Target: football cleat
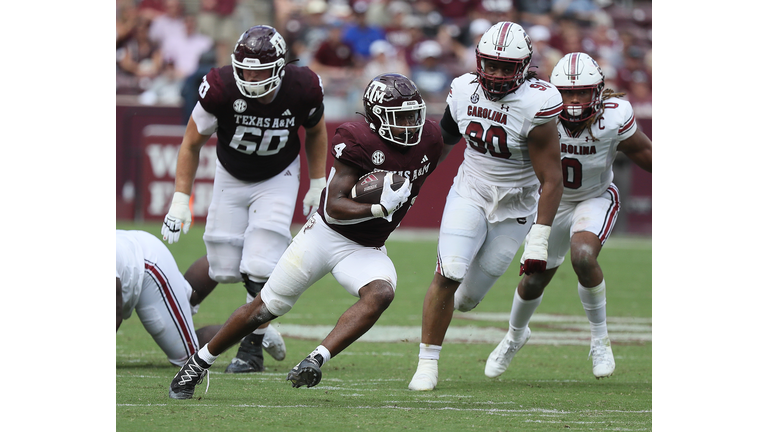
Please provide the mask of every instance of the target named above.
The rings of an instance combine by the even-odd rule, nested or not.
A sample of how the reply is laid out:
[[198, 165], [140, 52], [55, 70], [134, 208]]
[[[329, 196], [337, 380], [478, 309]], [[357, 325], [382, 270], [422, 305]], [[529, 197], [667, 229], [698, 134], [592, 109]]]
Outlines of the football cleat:
[[187, 361], [172, 380], [169, 391], [169, 397], [176, 399], [189, 399], [193, 397], [195, 387], [202, 381], [204, 377], [208, 377], [206, 392], [207, 393], [210, 382], [208, 375], [208, 369], [211, 365], [205, 362], [195, 353]]
[[615, 363], [611, 347], [610, 339], [606, 336], [599, 339], [592, 339], [591, 344], [590, 355], [593, 361], [593, 373], [597, 380], [598, 379], [611, 376], [615, 369]]
[[286, 353], [286, 348], [285, 343], [280, 333], [270, 324], [267, 328], [262, 341], [262, 349], [265, 351], [277, 361], [281, 361], [285, 359]]
[[409, 390], [420, 391], [426, 391], [433, 390], [436, 386], [438, 379], [438, 360], [434, 359], [421, 359], [420, 357], [417, 369], [409, 385]]
[[322, 374], [318, 360], [312, 357], [307, 357], [291, 370], [287, 376], [287, 380], [291, 381], [294, 388], [298, 388], [305, 384], [309, 388], [318, 384], [321, 380]]
[[262, 340], [262, 335], [248, 334], [241, 342], [237, 353], [225, 370], [225, 373], [248, 373], [261, 372], [264, 368], [263, 363]]
[[526, 327], [522, 342], [513, 342], [511, 338], [511, 330], [507, 333], [503, 339], [489, 356], [486, 363], [485, 371], [485, 375], [490, 378], [496, 377], [502, 374], [508, 367], [515, 354], [525, 345], [530, 338], [531, 334], [530, 328]]

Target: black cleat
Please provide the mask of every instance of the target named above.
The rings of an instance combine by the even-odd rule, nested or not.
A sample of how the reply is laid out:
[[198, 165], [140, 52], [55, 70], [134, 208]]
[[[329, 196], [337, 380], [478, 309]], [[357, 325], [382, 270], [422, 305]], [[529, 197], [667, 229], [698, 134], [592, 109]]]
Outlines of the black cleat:
[[315, 386], [321, 381], [322, 374], [319, 362], [315, 358], [307, 357], [290, 371], [288, 375], [287, 380], [291, 381], [294, 388], [298, 388], [305, 384], [308, 388]]
[[193, 397], [196, 386], [202, 382], [203, 378], [207, 376], [210, 365], [205, 362], [195, 353], [185, 364], [174, 377], [171, 383], [169, 391], [169, 397], [176, 399], [189, 399]]
[[264, 362], [262, 346], [263, 335], [258, 335], [250, 334], [244, 338], [241, 342], [236, 356], [226, 368], [225, 373], [247, 373], [262, 372], [264, 369]]

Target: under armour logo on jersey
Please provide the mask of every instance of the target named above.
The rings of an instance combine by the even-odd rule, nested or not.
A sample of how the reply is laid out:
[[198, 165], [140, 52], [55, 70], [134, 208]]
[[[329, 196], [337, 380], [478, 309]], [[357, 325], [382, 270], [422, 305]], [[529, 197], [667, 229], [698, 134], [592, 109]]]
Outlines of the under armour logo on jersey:
[[291, 111], [288, 109], [286, 109], [282, 114], [282, 116], [288, 116], [292, 115]]
[[509, 105], [502, 104], [501, 107], [501, 109], [506, 111], [508, 112], [510, 107]]
[[421, 163], [425, 163], [429, 161], [428, 157], [425, 155], [424, 155], [421, 161]]

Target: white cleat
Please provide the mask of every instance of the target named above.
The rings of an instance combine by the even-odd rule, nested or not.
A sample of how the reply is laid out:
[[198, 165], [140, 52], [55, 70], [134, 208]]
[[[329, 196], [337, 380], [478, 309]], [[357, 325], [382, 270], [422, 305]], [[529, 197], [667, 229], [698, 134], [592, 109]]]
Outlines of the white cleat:
[[525, 345], [530, 338], [531, 334], [530, 328], [526, 327], [523, 340], [522, 342], [514, 343], [511, 338], [511, 331], [508, 332], [503, 339], [489, 356], [486, 363], [485, 371], [485, 375], [490, 378], [494, 378], [505, 372], [516, 353]]
[[593, 373], [597, 380], [598, 379], [608, 377], [612, 375], [615, 369], [615, 363], [611, 347], [610, 339], [606, 336], [599, 339], [592, 339], [591, 344], [590, 356], [592, 357], [593, 363]]
[[277, 361], [282, 361], [286, 356], [286, 348], [285, 343], [280, 333], [270, 324], [267, 328], [262, 341], [262, 348]]
[[433, 390], [436, 386], [438, 378], [438, 361], [433, 359], [419, 359], [418, 367], [409, 385], [409, 390], [420, 391], [426, 391]]

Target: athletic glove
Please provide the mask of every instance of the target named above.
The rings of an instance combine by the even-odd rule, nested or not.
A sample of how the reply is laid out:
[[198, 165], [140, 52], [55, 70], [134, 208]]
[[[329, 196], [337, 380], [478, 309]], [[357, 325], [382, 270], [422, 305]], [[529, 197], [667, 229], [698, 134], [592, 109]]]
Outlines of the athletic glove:
[[316, 211], [320, 201], [322, 191], [326, 185], [326, 178], [310, 179], [309, 189], [306, 194], [303, 200], [303, 214], [309, 219], [315, 211]]
[[175, 192], [172, 201], [169, 211], [164, 220], [161, 232], [163, 236], [163, 240], [167, 240], [170, 245], [179, 241], [180, 233], [182, 227], [185, 234], [188, 232], [192, 220], [190, 208], [189, 209], [190, 196], [181, 192]]
[[395, 190], [391, 188], [393, 176], [391, 172], [386, 174], [382, 188], [382, 192], [380, 200], [380, 204], [376, 204], [372, 205], [372, 214], [377, 217], [382, 217], [390, 223], [393, 219], [393, 215], [402, 205], [408, 201], [411, 193], [412, 185], [408, 179], [401, 185], [399, 189]]
[[551, 231], [551, 227], [546, 225], [534, 224], [526, 238], [525, 245], [525, 249], [521, 259], [520, 271], [519, 275], [529, 275], [535, 273], [541, 273], [545, 271], [548, 257], [548, 239]]

